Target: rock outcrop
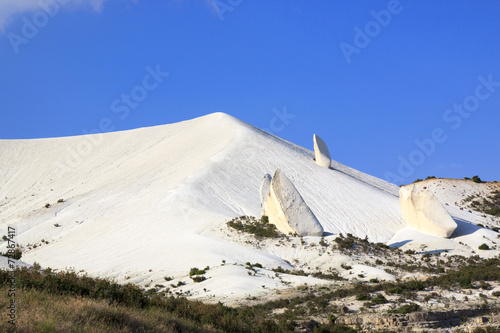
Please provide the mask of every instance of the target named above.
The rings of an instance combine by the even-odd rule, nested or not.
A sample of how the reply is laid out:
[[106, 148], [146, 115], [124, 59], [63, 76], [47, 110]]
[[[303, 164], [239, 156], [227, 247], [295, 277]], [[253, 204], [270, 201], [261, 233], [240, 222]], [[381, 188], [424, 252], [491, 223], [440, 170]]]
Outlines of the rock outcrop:
[[286, 234], [296, 234], [299, 236], [321, 236], [323, 233], [323, 228], [317, 219], [293, 184], [284, 174], [280, 169], [277, 169], [271, 181], [270, 187], [264, 210], [265, 215], [269, 217], [269, 222], [275, 224], [278, 230]]
[[316, 164], [326, 168], [330, 168], [331, 164], [331, 156], [329, 152], [328, 148], [326, 144], [320, 137], [315, 134], [314, 133], [313, 141], [314, 139], [314, 144], [315, 158]]
[[262, 215], [265, 215], [265, 207], [269, 193], [270, 189], [271, 181], [272, 177], [268, 174], [266, 174], [262, 180], [261, 183], [260, 190], [261, 210]]
[[341, 316], [335, 319], [335, 324], [351, 326], [360, 326], [364, 329], [369, 331], [382, 330], [389, 328], [398, 328], [407, 332], [419, 331], [423, 329], [434, 329], [448, 327], [457, 327], [464, 323], [464, 318], [475, 318], [477, 323], [482, 324], [481, 319], [486, 319], [488, 323], [494, 327], [493, 323], [497, 322], [494, 315], [487, 318], [483, 317], [476, 317], [487, 313], [487, 309], [478, 308], [476, 309], [461, 309], [446, 311], [433, 311], [417, 312], [406, 314], [365, 314]]
[[429, 189], [425, 189], [420, 191], [416, 189], [415, 185], [405, 186], [400, 188], [399, 197], [400, 206], [403, 218], [409, 226], [414, 228], [424, 233], [431, 235], [445, 238], [450, 237], [457, 227], [456, 223], [439, 201]]

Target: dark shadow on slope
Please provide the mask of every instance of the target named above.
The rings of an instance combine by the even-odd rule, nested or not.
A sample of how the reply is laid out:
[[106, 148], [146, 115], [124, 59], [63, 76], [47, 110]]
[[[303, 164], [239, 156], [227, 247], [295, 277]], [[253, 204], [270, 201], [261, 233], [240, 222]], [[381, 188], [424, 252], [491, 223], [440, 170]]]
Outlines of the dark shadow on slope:
[[422, 255], [426, 254], [430, 254], [433, 255], [438, 253], [442, 253], [451, 251], [451, 249], [437, 249], [439, 250], [425, 251], [420, 252], [418, 253]]
[[457, 223], [457, 227], [453, 233], [450, 237], [450, 238], [454, 238], [468, 235], [472, 234], [482, 228], [476, 225], [470, 223], [464, 220], [459, 218], [453, 217], [454, 221]]
[[393, 247], [394, 249], [394, 247], [398, 248], [403, 246], [408, 243], [412, 241], [413, 240], [404, 240], [404, 241], [393, 243], [388, 245], [389, 247]]

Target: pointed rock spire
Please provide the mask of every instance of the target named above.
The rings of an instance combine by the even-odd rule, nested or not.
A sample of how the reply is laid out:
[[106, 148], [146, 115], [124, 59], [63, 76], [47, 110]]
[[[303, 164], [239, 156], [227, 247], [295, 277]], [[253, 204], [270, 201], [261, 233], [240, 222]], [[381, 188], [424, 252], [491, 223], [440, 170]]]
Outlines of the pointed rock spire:
[[315, 134], [313, 138], [314, 142], [314, 147], [316, 164], [326, 168], [330, 168], [331, 164], [331, 158], [330, 153], [326, 144], [320, 137]]
[[269, 219], [269, 222], [275, 224], [278, 230], [286, 234], [296, 234], [300, 236], [322, 236], [323, 232], [323, 228], [314, 214], [310, 209], [298, 191], [293, 184], [280, 169], [277, 169], [271, 181], [269, 193], [265, 206], [265, 212]]

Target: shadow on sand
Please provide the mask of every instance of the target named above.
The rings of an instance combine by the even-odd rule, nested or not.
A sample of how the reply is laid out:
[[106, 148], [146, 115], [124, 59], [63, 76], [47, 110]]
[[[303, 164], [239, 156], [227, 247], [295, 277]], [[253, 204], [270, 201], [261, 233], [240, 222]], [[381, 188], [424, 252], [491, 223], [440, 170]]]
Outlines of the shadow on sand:
[[413, 240], [406, 240], [402, 241], [390, 244], [387, 246], [394, 248], [398, 248], [403, 246], [408, 243], [412, 241]]
[[474, 233], [480, 229], [482, 229], [482, 228], [476, 225], [470, 223], [464, 220], [459, 218], [453, 217], [453, 218], [457, 224], [457, 227], [453, 233], [450, 237], [450, 238], [454, 238], [469, 235]]

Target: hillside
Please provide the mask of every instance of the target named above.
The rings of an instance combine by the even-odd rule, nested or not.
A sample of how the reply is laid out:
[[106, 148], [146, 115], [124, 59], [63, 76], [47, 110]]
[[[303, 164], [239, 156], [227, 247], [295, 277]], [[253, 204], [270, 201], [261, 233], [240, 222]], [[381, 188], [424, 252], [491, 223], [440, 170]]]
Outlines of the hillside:
[[[460, 225], [455, 234], [448, 240], [427, 236], [405, 227], [399, 207], [397, 186], [332, 161], [332, 171], [318, 166], [313, 161], [314, 153], [221, 113], [216, 114], [174, 124], [96, 135], [30, 140], [0, 140], [0, 224], [6, 235], [8, 226], [15, 227], [17, 234], [15, 239], [23, 248], [22, 262], [60, 269], [83, 270], [96, 277], [112, 278], [119, 282], [131, 282], [147, 288], [156, 286], [161, 291], [174, 283], [176, 293], [208, 300], [224, 300], [229, 303], [244, 297], [274, 294], [276, 290], [304, 284], [325, 284], [326, 280], [309, 276], [284, 274], [278, 278], [273, 269], [337, 272], [343, 278], [366, 280], [373, 278], [391, 280], [397, 277], [374, 264], [374, 258], [361, 253], [355, 257], [319, 247], [320, 237], [258, 240], [230, 229], [226, 224], [232, 218], [243, 215], [260, 217], [259, 185], [263, 175], [279, 168], [291, 179], [325, 230], [324, 241], [331, 245], [340, 233], [391, 245], [420, 249], [423, 243], [430, 250], [451, 250], [468, 255], [480, 244], [486, 241], [495, 246], [498, 233], [475, 225], [489, 220], [481, 215], [460, 210], [458, 202], [462, 195], [462, 189], [455, 194], [439, 190], [453, 185], [434, 182], [436, 194]], [[187, 273], [194, 267], [201, 269], [207, 266], [206, 281], [194, 283]], [[246, 268], [247, 262], [264, 266], [253, 274]], [[0, 251], [5, 252], [6, 241], [0, 243]], [[341, 265], [352, 265], [352, 270], [343, 270]], [[483, 256], [494, 256], [497, 251], [491, 251]]]

